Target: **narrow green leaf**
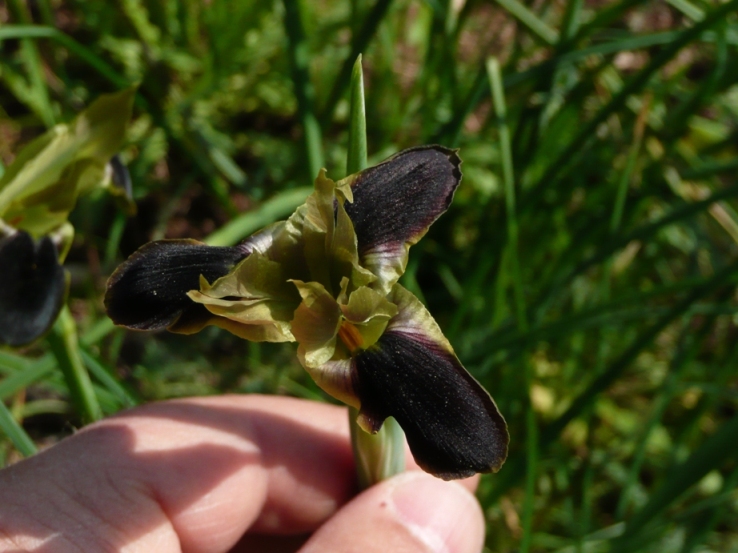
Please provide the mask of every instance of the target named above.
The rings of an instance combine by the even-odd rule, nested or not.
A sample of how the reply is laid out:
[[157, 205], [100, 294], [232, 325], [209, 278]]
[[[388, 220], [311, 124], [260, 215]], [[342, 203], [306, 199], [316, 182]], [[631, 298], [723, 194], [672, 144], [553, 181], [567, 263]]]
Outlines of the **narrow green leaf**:
[[42, 380], [52, 373], [56, 366], [56, 362], [54, 358], [51, 354], [47, 354], [27, 367], [3, 379], [0, 383], [0, 401], [6, 399], [21, 390], [38, 381]]
[[47, 38], [53, 40], [67, 49], [86, 63], [118, 88], [126, 88], [132, 84], [105, 61], [90, 50], [59, 30], [52, 27], [33, 25], [4, 25], [0, 30], [0, 41], [14, 39], [28, 39]]
[[34, 443], [28, 435], [18, 423], [4, 403], [0, 399], [0, 429], [12, 442], [15, 447], [23, 456], [28, 457], [36, 453], [37, 449]]
[[675, 467], [662, 484], [650, 497], [647, 503], [627, 521], [625, 532], [613, 545], [613, 551], [630, 551], [629, 544], [646, 525], [658, 515], [663, 513], [668, 506], [699, 481], [709, 472], [719, 468], [729, 459], [733, 458], [738, 451], [738, 418], [734, 417], [720, 426], [717, 431], [713, 434], [682, 463]]
[[530, 187], [523, 202], [527, 205], [532, 201], [540, 197], [542, 189], [553, 185], [554, 179], [562, 177], [565, 173], [565, 169], [574, 166], [572, 162], [579, 159], [587, 151], [589, 146], [596, 137], [596, 130], [609, 116], [622, 108], [629, 97], [642, 91], [647, 85], [652, 76], [675, 56], [679, 51], [705, 31], [718, 24], [729, 13], [738, 7], [738, 0], [732, 0], [711, 11], [706, 18], [692, 27], [681, 32], [677, 38], [666, 46], [639, 72], [631, 78], [609, 102], [598, 111], [596, 115], [585, 124], [562, 152], [550, 163], [548, 168], [540, 179]]
[[524, 5], [517, 0], [496, 0], [499, 4], [513, 15], [541, 41], [548, 45], [555, 45], [559, 40], [559, 36], [558, 32], [546, 24]]
[[668, 3], [675, 8], [688, 17], [693, 21], [700, 21], [704, 19], [705, 15], [704, 10], [703, 10], [688, 0], [667, 0]]
[[[514, 291], [517, 328], [519, 333], [527, 333], [528, 326], [523, 286], [518, 257], [518, 227], [515, 197], [515, 188], [512, 153], [509, 130], [507, 122], [507, 112], [499, 63], [496, 58], [488, 58], [487, 67], [493, 103], [497, 117], [497, 125], [499, 134], [506, 208], [507, 226], [506, 265], [511, 266], [511, 274], [509, 279], [512, 283]], [[538, 428], [531, 399], [533, 380], [532, 366], [525, 359], [521, 359], [527, 391], [526, 418], [526, 475], [525, 496], [523, 504], [521, 553], [527, 553], [531, 547], [533, 520], [536, 492], [535, 488], [538, 460]]]
[[362, 62], [362, 56], [358, 55], [354, 64], [351, 79], [350, 121], [349, 140], [347, 159], [347, 175], [354, 174], [366, 168], [367, 164], [366, 124], [364, 94]]
[[284, 23], [289, 40], [289, 52], [293, 73], [294, 92], [297, 99], [299, 116], [302, 122], [308, 167], [309, 179], [316, 178], [320, 170], [324, 165], [324, 159], [321, 132], [320, 126], [315, 111], [314, 88], [310, 79], [309, 66], [309, 46], [304, 27], [301, 13], [302, 5], [301, 0], [284, 0], [285, 14], [285, 19]]
[[83, 364], [77, 336], [76, 324], [67, 306], [64, 306], [52, 330], [47, 339], [58, 364], [64, 376], [73, 403], [78, 413], [86, 423], [98, 420], [103, 416], [100, 406], [88, 374]]
[[331, 120], [336, 107], [349, 83], [350, 77], [355, 67], [355, 60], [366, 50], [371, 40], [375, 35], [380, 24], [386, 15], [393, 0], [377, 0], [372, 9], [365, 19], [358, 33], [353, 36], [351, 51], [344, 61], [331, 89], [322, 112], [321, 121], [327, 126]]
[[84, 348], [80, 348], [81, 357], [91, 374], [114, 396], [120, 401], [123, 406], [130, 407], [137, 405], [139, 402], [111, 373], [104, 365], [89, 352]]
[[208, 236], [204, 242], [212, 246], [231, 246], [244, 239], [261, 228], [271, 223], [287, 216], [303, 203], [313, 189], [312, 187], [303, 187], [295, 189], [284, 191], [269, 199], [256, 209], [242, 214]]

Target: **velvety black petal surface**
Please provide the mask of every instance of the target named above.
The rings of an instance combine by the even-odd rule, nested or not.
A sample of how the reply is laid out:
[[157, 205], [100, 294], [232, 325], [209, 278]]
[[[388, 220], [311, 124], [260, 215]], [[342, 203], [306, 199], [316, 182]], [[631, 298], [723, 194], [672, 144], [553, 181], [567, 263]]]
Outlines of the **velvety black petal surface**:
[[236, 247], [214, 247], [192, 240], [163, 240], [146, 244], [129, 257], [114, 273], [108, 281], [105, 304], [109, 316], [117, 324], [136, 329], [149, 330], [164, 328], [176, 322], [186, 308], [202, 311], [201, 307], [190, 300], [186, 293], [200, 288], [199, 279], [201, 274], [210, 282], [228, 273], [246, 254], [243, 249]]
[[403, 151], [384, 162], [361, 172], [351, 184], [354, 202], [345, 204], [346, 210], [353, 223], [357, 237], [360, 256], [371, 250], [380, 250], [408, 242], [415, 244], [428, 228], [450, 205], [455, 190], [461, 179], [460, 160], [455, 151], [439, 146], [424, 146]]
[[66, 288], [64, 269], [59, 265], [57, 250], [50, 238], [44, 237], [36, 244], [29, 234], [23, 231], [0, 241], [0, 343], [17, 346], [29, 343], [46, 332], [54, 322], [63, 304]]
[[404, 430], [415, 461], [425, 470], [445, 480], [467, 477], [479, 472], [497, 471], [506, 458], [508, 439], [506, 425], [490, 396], [461, 365], [455, 357], [421, 335], [411, 336], [404, 333], [388, 331], [380, 339], [376, 346], [355, 356], [356, 385], [363, 415], [379, 422], [392, 415]]

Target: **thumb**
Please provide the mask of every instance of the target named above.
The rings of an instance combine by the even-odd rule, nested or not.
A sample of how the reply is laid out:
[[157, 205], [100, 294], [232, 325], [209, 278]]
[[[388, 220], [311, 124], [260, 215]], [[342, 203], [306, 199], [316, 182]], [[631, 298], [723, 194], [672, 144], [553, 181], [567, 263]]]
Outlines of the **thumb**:
[[414, 471], [402, 474], [380, 483], [362, 493], [345, 506], [316, 532], [299, 553], [336, 552], [358, 552], [367, 553], [393, 551], [408, 552], [478, 553], [482, 550], [484, 537], [484, 522], [480, 505], [471, 493], [456, 483], [442, 481], [424, 473]]

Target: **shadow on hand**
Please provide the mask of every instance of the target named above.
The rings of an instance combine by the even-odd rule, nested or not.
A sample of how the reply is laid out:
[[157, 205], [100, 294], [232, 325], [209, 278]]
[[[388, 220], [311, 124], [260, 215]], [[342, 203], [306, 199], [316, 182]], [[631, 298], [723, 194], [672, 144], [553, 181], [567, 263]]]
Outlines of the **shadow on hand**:
[[[85, 551], [92, 551], [104, 544], [115, 549], [136, 541], [166, 524], [173, 515], [184, 512], [237, 472], [252, 467], [266, 471], [266, 496], [255, 501], [263, 501], [265, 508], [255, 520], [252, 530], [263, 533], [302, 534], [288, 540], [295, 549], [305, 539], [304, 534], [313, 530], [356, 492], [353, 460], [347, 433], [306, 420], [300, 420], [299, 412], [302, 408], [309, 416], [316, 404], [284, 398], [284, 409], [299, 410], [291, 416], [260, 409], [244, 397], [228, 403], [175, 401], [147, 405], [119, 415], [84, 430], [42, 453], [0, 472], [0, 487], [11, 500], [0, 507], [0, 535], [22, 536], [43, 542], [40, 552], [56, 552], [74, 546]], [[160, 418], [164, 426], [173, 422], [191, 426], [191, 436], [206, 436], [195, 445], [169, 446], [160, 450], [140, 447], [140, 432], [156, 432], [155, 420]], [[207, 442], [208, 429], [231, 434], [237, 438], [232, 446]], [[248, 503], [251, 494], [264, 494], [264, 487], [233, 489], [232, 494]], [[278, 551], [271, 537], [244, 538], [255, 545], [272, 543], [270, 550]], [[274, 480], [286, 481], [295, 489], [290, 498], [289, 489], [274, 490]], [[316, 498], [324, 498], [321, 510], [310, 509]], [[188, 443], [187, 427], [172, 425], [185, 432], [180, 441]], [[86, 528], [87, 536], [79, 536], [79, 528]], [[60, 489], [67, 497], [59, 501]], [[45, 513], [41, 520], [35, 510]]]

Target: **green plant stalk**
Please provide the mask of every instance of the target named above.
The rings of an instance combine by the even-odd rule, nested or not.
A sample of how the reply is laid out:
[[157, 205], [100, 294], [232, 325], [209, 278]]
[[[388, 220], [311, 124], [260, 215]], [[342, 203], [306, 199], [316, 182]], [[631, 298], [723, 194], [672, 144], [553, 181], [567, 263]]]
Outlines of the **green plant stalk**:
[[[353, 34], [350, 54], [345, 60], [340, 69], [322, 112], [321, 119], [324, 126], [329, 125], [338, 104], [346, 88], [346, 83], [353, 71], [352, 60], [360, 56], [376, 33], [380, 24], [384, 19], [393, 0], [377, 0], [366, 17], [358, 31]], [[355, 10], [355, 1], [353, 5]]]
[[[405, 465], [405, 443], [404, 434], [398, 423], [391, 417], [386, 419], [381, 429], [374, 435], [366, 432], [357, 425], [358, 409], [349, 408], [349, 424], [359, 486], [364, 489], [404, 471]], [[361, 55], [359, 55], [353, 67], [350, 86], [351, 97], [350, 104], [350, 119], [347, 161], [347, 171], [350, 175], [367, 167], [367, 158], [366, 123]]]
[[72, 402], [77, 412], [81, 416], [84, 423], [88, 423], [98, 420], [102, 417], [102, 412], [96, 396], [88, 373], [83, 362], [77, 335], [76, 324], [67, 306], [64, 306], [47, 339], [68, 387]]
[[31, 439], [16, 420], [13, 415], [1, 399], [0, 401], [0, 429], [11, 441], [16, 449], [25, 457], [31, 456], [37, 452], [37, 448]]
[[394, 418], [390, 417], [386, 419], [378, 434], [370, 434], [361, 429], [356, 422], [359, 412], [356, 408], [350, 407], [349, 411], [351, 439], [357, 473], [359, 488], [363, 490], [404, 471], [405, 466], [404, 451], [405, 446], [404, 433]]
[[[488, 58], [487, 67], [494, 107], [497, 117], [506, 205], [508, 243], [505, 250], [511, 271], [515, 300], [515, 308], [518, 331], [525, 334], [528, 330], [525, 301], [518, 257], [518, 227], [515, 204], [514, 170], [509, 129], [506, 121], [507, 113], [499, 61], [495, 58]], [[523, 359], [523, 368], [525, 376], [527, 393], [526, 426], [526, 480], [522, 522], [522, 537], [520, 552], [526, 553], [530, 550], [532, 537], [532, 524], [534, 511], [535, 485], [538, 457], [538, 428], [531, 398], [533, 379], [532, 366]]]
[[303, 129], [310, 179], [316, 178], [320, 170], [324, 165], [321, 132], [320, 126], [315, 111], [315, 94], [309, 72], [309, 47], [301, 14], [301, 2], [297, 0], [284, 0], [285, 14], [285, 26], [289, 41], [289, 54], [293, 72], [293, 78], [294, 90], [297, 101], [299, 114]]

